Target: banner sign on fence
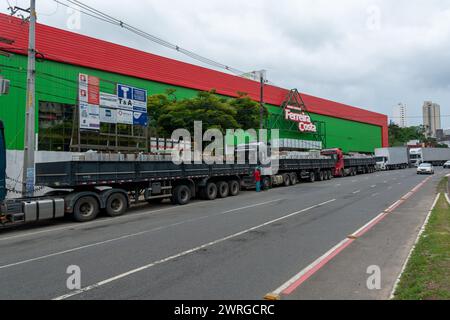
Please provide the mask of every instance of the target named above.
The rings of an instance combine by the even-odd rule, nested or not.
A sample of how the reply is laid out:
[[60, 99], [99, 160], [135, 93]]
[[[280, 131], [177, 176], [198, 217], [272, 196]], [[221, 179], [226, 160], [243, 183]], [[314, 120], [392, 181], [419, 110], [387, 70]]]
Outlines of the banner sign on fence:
[[84, 74], [79, 74], [79, 117], [80, 129], [91, 130], [100, 130], [100, 85], [100, 79], [96, 77], [91, 76]]

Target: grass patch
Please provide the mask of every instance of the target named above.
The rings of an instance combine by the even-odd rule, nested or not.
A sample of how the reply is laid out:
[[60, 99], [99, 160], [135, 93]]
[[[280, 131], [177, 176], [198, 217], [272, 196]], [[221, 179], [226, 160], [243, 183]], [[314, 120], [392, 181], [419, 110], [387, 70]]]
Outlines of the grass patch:
[[[443, 194], [442, 194], [430, 218], [429, 223], [414, 251], [398, 286], [395, 296], [395, 300], [450, 300], [450, 208]], [[447, 192], [448, 178], [445, 178], [440, 184], [438, 188], [438, 192]]]

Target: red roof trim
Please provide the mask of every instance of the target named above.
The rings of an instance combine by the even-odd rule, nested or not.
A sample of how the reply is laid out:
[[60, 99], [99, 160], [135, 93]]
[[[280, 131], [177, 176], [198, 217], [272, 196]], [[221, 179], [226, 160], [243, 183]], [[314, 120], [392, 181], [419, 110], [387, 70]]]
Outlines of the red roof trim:
[[[238, 91], [248, 93], [254, 100], [259, 100], [259, 84], [256, 82], [220, 72], [152, 54], [82, 35], [44, 25], [37, 24], [37, 50], [45, 55], [47, 59], [129, 76], [199, 90], [209, 90], [213, 88], [220, 94], [236, 97]], [[309, 111], [313, 113], [345, 119], [379, 126], [383, 128], [383, 145], [387, 147], [388, 141], [387, 131], [388, 119], [386, 115], [369, 111], [309, 95], [302, 94]], [[28, 40], [28, 29], [26, 24], [22, 24], [21, 20], [4, 14], [0, 14], [0, 36], [15, 40], [13, 45], [0, 45], [18, 53], [24, 54], [23, 50], [16, 50], [12, 48], [26, 48]], [[281, 105], [289, 90], [267, 85], [265, 92], [265, 102], [274, 105]]]

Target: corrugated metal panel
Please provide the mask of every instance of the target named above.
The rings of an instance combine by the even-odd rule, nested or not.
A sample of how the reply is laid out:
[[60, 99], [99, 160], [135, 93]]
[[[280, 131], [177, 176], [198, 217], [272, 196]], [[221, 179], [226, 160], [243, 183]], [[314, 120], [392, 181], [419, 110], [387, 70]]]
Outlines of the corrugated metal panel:
[[[39, 24], [37, 28], [37, 50], [45, 55], [47, 59], [120, 74], [199, 90], [207, 90], [216, 89], [219, 94], [230, 96], [237, 96], [238, 91], [247, 93], [255, 100], [259, 100], [259, 84], [253, 81], [205, 68], [129, 48], [112, 43]], [[383, 127], [383, 145], [388, 146], [388, 117], [384, 115], [338, 103], [304, 94], [303, 98], [310, 112], [354, 121], [371, 124]], [[27, 25], [20, 20], [0, 13], [0, 36], [15, 40], [13, 45], [0, 45], [18, 53], [24, 53], [23, 49], [27, 47], [28, 32]], [[267, 86], [265, 93], [265, 102], [275, 105], [281, 105], [289, 90], [273, 86]]]

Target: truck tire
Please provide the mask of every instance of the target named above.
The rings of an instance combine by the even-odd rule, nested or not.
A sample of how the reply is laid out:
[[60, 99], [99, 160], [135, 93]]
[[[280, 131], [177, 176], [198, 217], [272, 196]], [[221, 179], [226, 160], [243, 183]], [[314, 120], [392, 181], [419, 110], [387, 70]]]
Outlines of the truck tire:
[[201, 198], [204, 200], [212, 201], [216, 199], [217, 197], [218, 191], [217, 187], [215, 183], [208, 183], [206, 187], [201, 190]]
[[332, 180], [333, 179], [333, 175], [331, 170], [329, 170], [328, 173], [328, 180]]
[[191, 190], [188, 186], [184, 185], [180, 185], [176, 187], [175, 186], [171, 200], [172, 203], [176, 205], [185, 205], [189, 203], [191, 199], [192, 195]]
[[309, 182], [314, 183], [316, 180], [316, 174], [313, 172], [312, 171], [309, 175], [309, 179], [308, 180]]
[[94, 220], [98, 216], [99, 210], [99, 205], [98, 200], [91, 196], [86, 196], [79, 199], [76, 203], [74, 207], [73, 216], [76, 222], [86, 222]]
[[230, 196], [234, 196], [232, 197], [239, 195], [240, 191], [240, 185], [238, 181], [237, 180], [233, 180], [229, 182], [229, 192]]
[[228, 182], [223, 181], [221, 181], [217, 183], [218, 197], [219, 198], [227, 198], [229, 195], [229, 191], [230, 191]]
[[320, 181], [324, 181], [324, 172], [322, 171], [321, 170], [318, 174], [318, 180]]
[[294, 173], [293, 172], [290, 176], [291, 185], [295, 186], [296, 185], [298, 184], [298, 179], [296, 174]]
[[289, 175], [288, 174], [284, 174], [283, 177], [283, 184], [285, 187], [289, 187], [291, 184], [291, 179]]
[[106, 205], [106, 211], [107, 215], [111, 217], [115, 217], [122, 216], [126, 211], [128, 207], [128, 202], [125, 196], [121, 193], [113, 193], [108, 199]]

